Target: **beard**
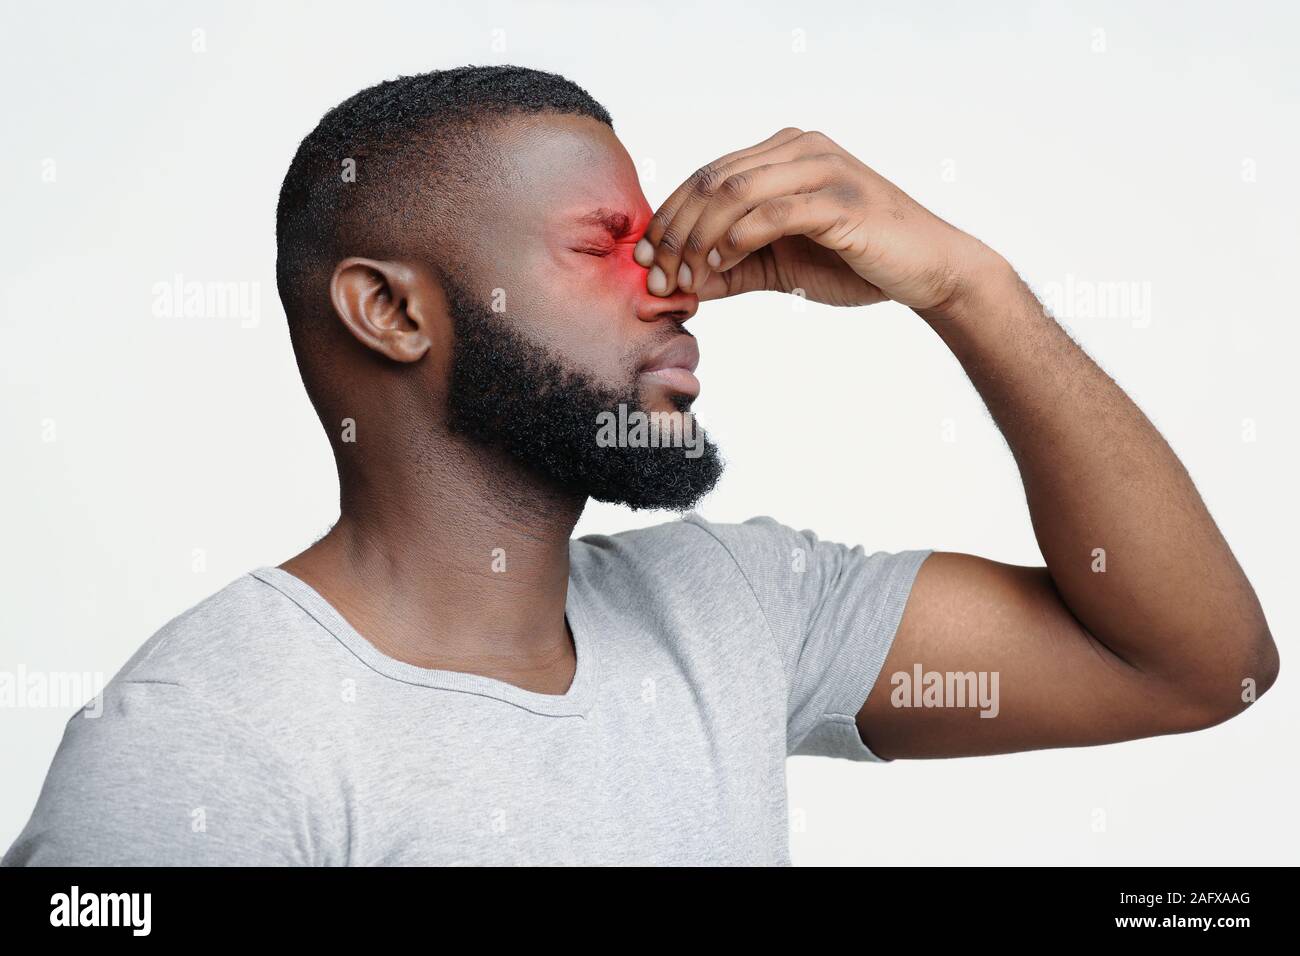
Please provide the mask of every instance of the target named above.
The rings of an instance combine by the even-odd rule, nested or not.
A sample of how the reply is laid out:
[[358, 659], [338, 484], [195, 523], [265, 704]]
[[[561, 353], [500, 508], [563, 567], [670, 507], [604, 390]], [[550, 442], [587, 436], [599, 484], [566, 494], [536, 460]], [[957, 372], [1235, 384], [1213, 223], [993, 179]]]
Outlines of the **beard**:
[[688, 510], [715, 486], [724, 466], [716, 445], [694, 424], [689, 397], [677, 396], [673, 401], [681, 423], [694, 429], [690, 448], [666, 443], [599, 441], [601, 423], [634, 412], [653, 417], [642, 401], [634, 370], [629, 367], [627, 388], [609, 388], [527, 339], [510, 319], [475, 300], [452, 279], [442, 280], [455, 330], [448, 399], [448, 428], [455, 434], [503, 451], [561, 492], [641, 509]]

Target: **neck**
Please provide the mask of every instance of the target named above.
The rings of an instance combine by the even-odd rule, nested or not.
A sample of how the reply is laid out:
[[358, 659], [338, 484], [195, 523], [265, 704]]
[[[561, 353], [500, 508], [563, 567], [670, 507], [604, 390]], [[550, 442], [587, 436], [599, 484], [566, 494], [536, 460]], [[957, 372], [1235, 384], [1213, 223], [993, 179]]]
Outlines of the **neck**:
[[574, 653], [565, 620], [569, 567], [569, 540], [586, 499], [559, 491], [521, 468], [503, 454], [490, 453], [443, 432], [431, 436], [424, 446], [406, 444], [367, 461], [355, 447], [340, 446], [341, 518], [328, 535], [282, 566], [320, 591], [360, 633], [388, 655], [417, 665], [474, 672], [539, 686], [558, 680], [561, 692], [568, 681], [544, 676], [562, 672]]

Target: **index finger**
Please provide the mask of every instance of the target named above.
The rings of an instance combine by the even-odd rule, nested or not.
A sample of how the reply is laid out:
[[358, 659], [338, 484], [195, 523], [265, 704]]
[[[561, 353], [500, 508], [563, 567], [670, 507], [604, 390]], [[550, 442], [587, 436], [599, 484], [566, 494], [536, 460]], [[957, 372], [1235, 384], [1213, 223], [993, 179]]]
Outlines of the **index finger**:
[[[714, 170], [737, 160], [769, 149], [803, 135], [804, 131], [795, 127], [785, 127], [761, 143], [729, 153], [698, 169], [685, 181], [675, 189], [656, 211], [650, 220], [642, 238], [657, 246], [677, 212], [693, 193], [698, 182]], [[639, 264], [649, 268], [653, 261], [653, 249], [647, 250], [639, 242], [633, 254]]]

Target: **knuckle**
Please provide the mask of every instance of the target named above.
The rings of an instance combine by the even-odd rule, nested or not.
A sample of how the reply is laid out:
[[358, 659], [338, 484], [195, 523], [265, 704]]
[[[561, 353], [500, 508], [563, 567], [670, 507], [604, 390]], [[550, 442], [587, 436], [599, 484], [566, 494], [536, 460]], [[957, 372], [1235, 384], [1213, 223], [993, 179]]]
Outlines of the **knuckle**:
[[727, 252], [741, 248], [743, 243], [744, 235], [743, 229], [739, 223], [735, 223], [727, 229], [719, 246], [719, 252], [725, 256]]
[[765, 220], [771, 224], [779, 226], [790, 218], [791, 210], [790, 203], [782, 199], [769, 201], [761, 206], [761, 213]]
[[719, 186], [718, 193], [722, 198], [732, 201], [743, 199], [753, 187], [753, 177], [747, 172], [742, 171], [727, 177]]
[[658, 243], [659, 249], [671, 256], [677, 256], [681, 250], [681, 237], [679, 233], [676, 229], [669, 227], [663, 234]]
[[727, 178], [725, 173], [715, 166], [710, 165], [697, 172], [694, 184], [694, 190], [697, 196], [712, 196]]
[[689, 236], [685, 239], [685, 248], [688, 254], [697, 257], [705, 253], [703, 236], [697, 230], [693, 230]]
[[818, 155], [816, 158], [821, 162], [828, 166], [832, 171], [839, 172], [844, 172], [850, 169], [852, 165], [847, 157], [840, 152], [830, 151]]
[[647, 227], [646, 234], [656, 245], [669, 223], [667, 215], [661, 211], [654, 214], [649, 221]]
[[693, 183], [707, 175], [715, 168], [716, 163], [710, 163], [696, 169], [692, 174], [689, 180]]

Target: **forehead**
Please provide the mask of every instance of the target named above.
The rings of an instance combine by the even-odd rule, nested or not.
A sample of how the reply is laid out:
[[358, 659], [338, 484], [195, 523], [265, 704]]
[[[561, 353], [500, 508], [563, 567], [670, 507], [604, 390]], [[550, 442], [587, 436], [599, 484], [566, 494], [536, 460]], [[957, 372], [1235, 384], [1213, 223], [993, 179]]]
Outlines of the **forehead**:
[[618, 230], [621, 234], [646, 225], [651, 211], [641, 188], [633, 161], [611, 128], [589, 117], [550, 114], [524, 116], [505, 125], [495, 132], [505, 173], [492, 198], [495, 214], [491, 219], [517, 234], [549, 234], [559, 230]]

